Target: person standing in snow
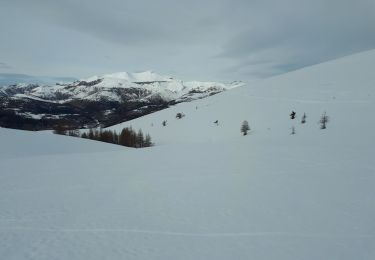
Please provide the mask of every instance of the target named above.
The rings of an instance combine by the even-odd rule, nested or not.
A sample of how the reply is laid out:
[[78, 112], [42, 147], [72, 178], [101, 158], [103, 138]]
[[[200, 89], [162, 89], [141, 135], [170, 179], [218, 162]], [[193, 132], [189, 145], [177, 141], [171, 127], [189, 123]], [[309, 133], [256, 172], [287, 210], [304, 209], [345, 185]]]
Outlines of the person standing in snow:
[[295, 119], [296, 113], [297, 112], [292, 111], [291, 115], [290, 113], [290, 118], [293, 119]]

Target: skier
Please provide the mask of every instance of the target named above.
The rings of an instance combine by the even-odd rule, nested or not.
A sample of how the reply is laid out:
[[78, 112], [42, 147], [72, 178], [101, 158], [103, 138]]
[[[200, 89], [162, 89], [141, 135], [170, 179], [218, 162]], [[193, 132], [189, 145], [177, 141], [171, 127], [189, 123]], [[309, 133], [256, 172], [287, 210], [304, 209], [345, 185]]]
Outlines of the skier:
[[296, 113], [297, 112], [292, 111], [291, 115], [290, 113], [290, 118], [293, 119], [295, 119]]

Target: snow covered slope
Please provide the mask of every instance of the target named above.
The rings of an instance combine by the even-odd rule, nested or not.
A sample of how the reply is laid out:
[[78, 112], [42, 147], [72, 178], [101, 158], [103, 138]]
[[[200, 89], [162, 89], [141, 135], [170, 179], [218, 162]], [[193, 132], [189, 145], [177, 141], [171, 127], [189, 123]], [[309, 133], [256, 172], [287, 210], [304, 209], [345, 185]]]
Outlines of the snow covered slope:
[[[151, 134], [155, 142], [162, 144], [169, 143], [226, 140], [244, 140], [239, 134], [240, 126], [243, 120], [248, 120], [255, 138], [247, 137], [250, 142], [274, 139], [278, 140], [288, 138], [292, 126], [296, 127], [297, 134], [292, 140], [301, 139], [305, 142], [315, 142], [315, 139], [326, 138], [335, 142], [342, 138], [349, 142], [370, 142], [374, 141], [372, 128], [373, 120], [375, 93], [375, 76], [373, 70], [375, 63], [375, 51], [370, 51], [340, 59], [264, 80], [217, 95], [205, 100], [200, 100], [187, 104], [180, 104], [166, 110], [115, 126], [110, 128], [119, 130], [126, 126], [131, 126], [142, 129]], [[322, 132], [317, 123], [325, 110], [331, 118], [327, 131]], [[297, 111], [297, 120], [290, 120], [288, 116], [292, 110]], [[303, 126], [299, 123], [304, 112], [307, 116], [307, 124]], [[179, 111], [186, 115], [182, 120], [178, 120], [174, 117]], [[168, 127], [161, 126], [163, 119], [168, 121]], [[356, 140], [360, 136], [364, 136], [368, 134], [368, 139]], [[218, 128], [213, 122], [217, 120], [220, 122]]]
[[[0, 259], [249, 259], [279, 260], [322, 259], [375, 259], [375, 205], [373, 201], [375, 180], [375, 141], [373, 113], [375, 109], [375, 76], [371, 73], [375, 63], [375, 51], [370, 51], [287, 74], [191, 103], [183, 103], [170, 108], [132, 121], [114, 128], [131, 125], [151, 134], [158, 146], [145, 149], [131, 149], [46, 133], [29, 133], [0, 129], [0, 154]], [[325, 130], [320, 130], [317, 121], [325, 110], [331, 119]], [[239, 131], [242, 120], [248, 120], [252, 129], [248, 136], [241, 136]], [[291, 110], [297, 111], [297, 119], [292, 120], [288, 117]], [[301, 114], [307, 113], [307, 124], [300, 124]], [[179, 120], [175, 119], [177, 111], [187, 115]], [[290, 135], [292, 125], [296, 130], [296, 135]], [[164, 128], [161, 124], [163, 120], [169, 121]], [[66, 142], [75, 142], [67, 147]]]

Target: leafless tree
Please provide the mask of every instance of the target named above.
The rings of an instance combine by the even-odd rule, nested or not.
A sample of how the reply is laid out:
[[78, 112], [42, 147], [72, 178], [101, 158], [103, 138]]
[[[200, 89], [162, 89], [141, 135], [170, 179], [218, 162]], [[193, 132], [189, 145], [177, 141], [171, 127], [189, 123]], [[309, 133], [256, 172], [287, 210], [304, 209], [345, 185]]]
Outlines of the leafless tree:
[[241, 133], [243, 133], [243, 135], [247, 135], [247, 132], [250, 131], [250, 127], [248, 121], [245, 120], [245, 122], [244, 120], [241, 126]]

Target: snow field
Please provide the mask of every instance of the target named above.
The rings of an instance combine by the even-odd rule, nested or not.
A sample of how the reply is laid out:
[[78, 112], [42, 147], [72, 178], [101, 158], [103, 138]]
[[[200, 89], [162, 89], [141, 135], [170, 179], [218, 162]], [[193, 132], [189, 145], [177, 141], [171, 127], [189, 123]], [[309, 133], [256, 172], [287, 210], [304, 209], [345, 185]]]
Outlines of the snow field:
[[[111, 128], [119, 130], [128, 125], [150, 133], [157, 146], [144, 149], [133, 149], [64, 136], [56, 136], [47, 132], [37, 133], [0, 129], [0, 259], [252, 259], [298, 260], [335, 259], [375, 259], [375, 207], [373, 203], [375, 179], [375, 141], [373, 113], [375, 109], [374, 76], [371, 69], [375, 63], [375, 51], [370, 51], [269, 79], [198, 101], [182, 104]], [[325, 110], [331, 119], [326, 130], [319, 129], [318, 120]], [[243, 120], [248, 120], [252, 129], [248, 136], [241, 136], [240, 127]], [[307, 113], [307, 123], [301, 126], [300, 121], [303, 112]], [[297, 111], [297, 120], [289, 120], [291, 110]], [[178, 121], [175, 117], [177, 112], [183, 112], [186, 116]], [[296, 135], [289, 135], [293, 124], [296, 128]], [[168, 121], [167, 127], [162, 126], [163, 119]]]

